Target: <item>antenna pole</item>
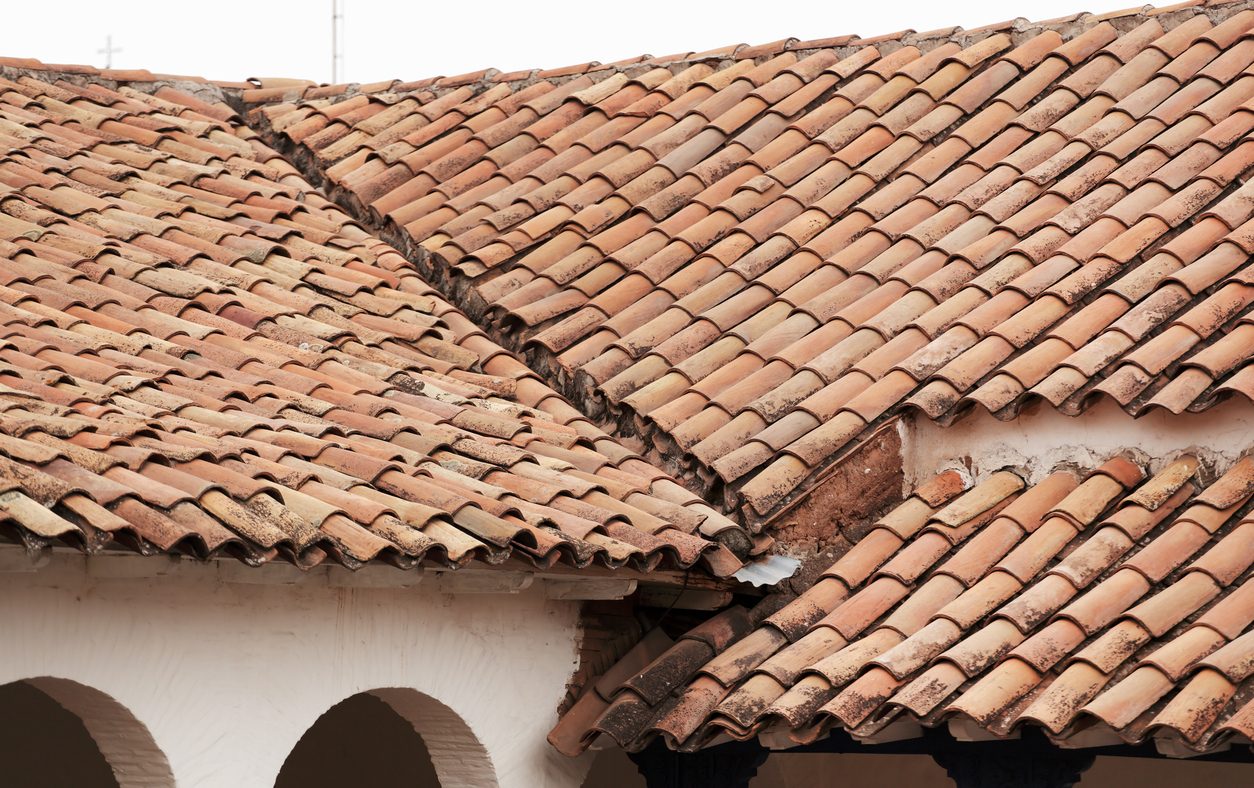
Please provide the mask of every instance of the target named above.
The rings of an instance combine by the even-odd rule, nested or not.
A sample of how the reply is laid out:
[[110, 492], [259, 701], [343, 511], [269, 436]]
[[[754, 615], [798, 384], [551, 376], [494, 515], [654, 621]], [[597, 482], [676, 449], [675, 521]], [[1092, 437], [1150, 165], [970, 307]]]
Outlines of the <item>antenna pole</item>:
[[332, 50], [331, 57], [331, 84], [337, 83], [340, 77], [339, 71], [343, 56], [340, 52], [340, 39], [341, 27], [344, 16], [340, 8], [340, 0], [332, 0], [331, 33]]

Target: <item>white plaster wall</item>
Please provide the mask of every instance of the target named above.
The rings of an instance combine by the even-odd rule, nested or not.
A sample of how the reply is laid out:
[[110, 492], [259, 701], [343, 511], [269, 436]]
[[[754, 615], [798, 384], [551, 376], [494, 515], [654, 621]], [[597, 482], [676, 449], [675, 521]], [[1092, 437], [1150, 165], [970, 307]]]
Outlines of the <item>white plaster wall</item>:
[[549, 600], [539, 587], [516, 594], [444, 595], [434, 588], [337, 588], [326, 584], [262, 585], [221, 582], [211, 565], [162, 577], [100, 578], [81, 556], [60, 554], [38, 572], [0, 573], [0, 684], [41, 675], [71, 679], [109, 694], [145, 723], [166, 755], [179, 786], [270, 786], [299, 737], [331, 706], [356, 693], [383, 687], [411, 687], [441, 701], [464, 719], [491, 756], [501, 788], [559, 788], [579, 784], [588, 763], [559, 756], [544, 740], [575, 664], [578, 603]]
[[1242, 398], [1232, 398], [1204, 412], [1175, 415], [1159, 410], [1134, 419], [1108, 399], [1078, 416], [1067, 416], [1042, 405], [1006, 423], [979, 409], [946, 428], [926, 418], [910, 417], [899, 422], [902, 435], [902, 450], [906, 491], [947, 468], [965, 469], [979, 478], [1006, 466], [1027, 473], [1029, 484], [1037, 481], [1061, 464], [1071, 463], [1089, 469], [1116, 453], [1129, 452], [1153, 472], [1182, 453], [1198, 455], [1209, 473], [1222, 472], [1238, 458], [1254, 449], [1254, 406]]

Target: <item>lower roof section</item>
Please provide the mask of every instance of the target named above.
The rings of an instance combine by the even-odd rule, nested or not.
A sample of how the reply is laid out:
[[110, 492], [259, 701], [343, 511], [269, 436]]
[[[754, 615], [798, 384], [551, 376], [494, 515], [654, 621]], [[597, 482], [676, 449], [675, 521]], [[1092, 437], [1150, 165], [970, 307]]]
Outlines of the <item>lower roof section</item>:
[[377, 560], [407, 567], [422, 561], [448, 566], [521, 558], [538, 566], [695, 567], [723, 577], [742, 563], [714, 537], [737, 526], [595, 426], [431, 288], [399, 252], [364, 231], [247, 128], [211, 87], [145, 83], [142, 91], [112, 81], [4, 67], [0, 80], [0, 535], [35, 548], [67, 542], [90, 552], [122, 544], [144, 553], [231, 554], [252, 565], [280, 559], [305, 567], [332, 560], [353, 568]]
[[550, 741], [562, 752], [575, 755], [601, 736], [634, 751], [660, 736], [674, 749], [694, 750], [726, 736], [743, 739], [764, 735], [774, 743], [810, 743], [839, 728], [868, 741], [907, 737], [926, 727], [948, 726], [960, 738], [1002, 738], [1031, 725], [1064, 746], [1085, 747], [1155, 740], [1165, 753], [1184, 756], [1254, 740], [1254, 515], [1254, 458], [1247, 456], [1215, 479], [1193, 456], [1180, 456], [1152, 475], [1122, 456], [1089, 470], [1059, 469], [1031, 485], [1013, 471], [998, 471], [974, 486], [956, 471], [946, 471], [918, 488], [788, 605], [728, 609], [673, 642], [658, 630], [651, 633], [585, 694], [550, 733]]

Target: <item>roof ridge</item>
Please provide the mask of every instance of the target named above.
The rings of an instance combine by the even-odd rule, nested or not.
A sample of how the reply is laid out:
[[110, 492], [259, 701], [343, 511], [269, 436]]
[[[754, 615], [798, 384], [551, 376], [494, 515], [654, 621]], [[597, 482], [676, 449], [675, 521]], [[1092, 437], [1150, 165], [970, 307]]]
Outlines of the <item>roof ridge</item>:
[[346, 98], [364, 94], [411, 91], [426, 88], [442, 91], [478, 84], [482, 87], [505, 83], [517, 88], [541, 79], [562, 80], [603, 72], [624, 73], [633, 76], [646, 69], [661, 66], [680, 69], [711, 60], [767, 59], [788, 52], [805, 53], [830, 48], [843, 57], [869, 45], [883, 48], [885, 54], [905, 46], [914, 46], [925, 52], [949, 42], [967, 46], [996, 33], [1021, 34], [1012, 41], [1017, 45], [1021, 39], [1050, 30], [1066, 35], [1074, 34], [1077, 25], [1085, 27], [1102, 21], [1129, 28], [1146, 19], [1205, 13], [1216, 23], [1239, 11], [1254, 7], [1254, 0], [1190, 0], [1160, 7], [1149, 4], [1098, 14], [1085, 11], [1061, 17], [1034, 21], [1021, 17], [967, 29], [957, 26], [921, 31], [906, 29], [867, 37], [851, 34], [806, 40], [790, 37], [759, 45], [739, 43], [699, 52], [676, 53], [664, 56], [641, 55], [608, 63], [592, 61], [547, 69], [535, 68], [504, 72], [492, 66], [453, 76], [443, 75], [408, 81], [397, 78], [364, 82], [323, 83], [299, 77], [248, 77], [242, 80], [218, 80], [196, 75], [169, 74], [140, 69], [98, 68], [90, 65], [45, 63], [35, 58], [0, 57], [0, 76], [46, 74], [71, 79], [84, 77], [120, 83], [194, 83], [240, 93], [245, 103]]
[[1185, 17], [1204, 12], [1215, 24], [1234, 14], [1254, 6], [1254, 0], [1189, 0], [1160, 7], [1149, 4], [1098, 14], [1085, 11], [1066, 16], [1034, 21], [1021, 17], [968, 29], [956, 26], [924, 31], [905, 29], [864, 38], [854, 33], [805, 41], [792, 37], [757, 45], [739, 43], [699, 52], [676, 53], [663, 56], [642, 55], [608, 63], [593, 61], [547, 69], [533, 68], [504, 72], [492, 67], [450, 76], [439, 75], [411, 81], [396, 79], [370, 82], [320, 83], [284, 78], [249, 78], [241, 96], [246, 103], [255, 104], [283, 101], [329, 99], [339, 100], [365, 94], [432, 89], [437, 93], [474, 85], [484, 88], [505, 83], [516, 89], [540, 80], [562, 81], [587, 75], [625, 73], [631, 77], [651, 68], [662, 67], [680, 69], [714, 60], [763, 60], [789, 52], [802, 54], [830, 48], [843, 58], [867, 46], [880, 47], [885, 55], [904, 46], [914, 46], [924, 52], [951, 42], [966, 47], [996, 33], [1012, 34], [1012, 45], [1041, 32], [1054, 31], [1067, 38], [1097, 23], [1108, 21], [1123, 33], [1149, 18], [1165, 18], [1172, 24], [1176, 15]]
[[[123, 69], [109, 68], [101, 69], [87, 64], [48, 64], [34, 58], [0, 57], [0, 74], [8, 75], [14, 73], [25, 76], [51, 76], [71, 78], [81, 78], [85, 77], [117, 83], [172, 82], [195, 83], [225, 88], [242, 89], [253, 86], [252, 82], [208, 79], [202, 76], [170, 74], [150, 71], [146, 69]], [[316, 84], [311, 81], [306, 84]]]

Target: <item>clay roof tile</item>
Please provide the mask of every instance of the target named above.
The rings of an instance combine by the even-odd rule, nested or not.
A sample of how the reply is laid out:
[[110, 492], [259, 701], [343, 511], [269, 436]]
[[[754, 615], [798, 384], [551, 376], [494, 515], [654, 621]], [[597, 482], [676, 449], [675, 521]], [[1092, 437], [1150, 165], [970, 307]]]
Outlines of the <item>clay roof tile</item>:
[[[75, 518], [90, 516], [111, 532], [124, 529], [164, 551], [191, 537], [205, 557], [229, 544], [250, 563], [285, 558], [306, 566], [330, 555], [353, 568], [369, 560], [462, 562], [478, 557], [499, 561], [515, 550], [540, 566], [692, 567], [722, 576], [742, 562], [703, 533], [737, 528], [693, 496], [676, 497], [677, 483], [596, 428], [538, 378], [489, 339], [389, 248], [315, 190], [224, 103], [162, 85], [113, 91], [90, 81], [81, 89], [52, 84], [38, 68], [21, 77], [22, 91], [42, 101], [41, 114], [7, 114], [9, 128], [25, 130], [14, 161], [34, 178], [25, 198], [4, 204], [4, 245], [32, 236], [21, 215], [46, 223], [22, 277], [10, 277], [13, 309], [34, 295], [29, 319], [9, 324], [8, 346], [25, 354], [16, 390], [47, 388], [46, 399], [79, 410], [79, 423], [100, 432], [80, 438], [51, 411], [34, 421], [9, 417], [1, 430], [16, 437], [36, 430], [77, 440], [24, 482], [51, 507], [57, 485], [72, 485]], [[418, 86], [315, 86], [295, 81], [261, 82], [246, 99], [304, 98], [312, 104], [267, 107], [265, 114], [323, 160], [356, 153], [370, 139], [412, 139], [411, 152], [438, 175], [458, 176], [476, 138], [500, 146], [545, 108], [544, 99], [592, 87], [593, 82], [486, 87], [490, 72], [443, 80], [444, 100], [413, 92], [388, 110], [376, 91]], [[414, 110], [430, 125], [443, 112], [460, 112], [469, 132], [433, 154], [417, 136], [423, 122], [392, 138], [386, 124], [404, 123]], [[14, 520], [46, 539], [59, 527], [52, 509], [40, 520], [15, 498]], [[102, 157], [124, 157], [123, 166], [81, 169]], [[101, 78], [142, 82], [152, 75], [118, 72]], [[63, 376], [58, 390], [39, 382], [50, 373]]]
[[[1091, 719], [1100, 720], [1118, 740], [1139, 742], [1148, 728], [1177, 732], [1198, 752], [1217, 748], [1240, 719], [1219, 712], [1254, 671], [1249, 626], [1254, 617], [1248, 566], [1254, 551], [1244, 544], [1254, 523], [1240, 521], [1215, 543], [1189, 512], [1210, 507], [1206, 500], [1233, 505], [1245, 499], [1248, 459], [1240, 460], [1201, 493], [1193, 483], [1200, 464], [1187, 455], [1169, 463], [1143, 484], [1139, 468], [1118, 456], [1092, 469], [1078, 486], [1074, 472], [1059, 471], [1032, 485], [973, 533], [949, 561], [938, 561], [950, 551], [924, 501], [914, 495], [861, 540], [782, 616], [768, 618], [723, 653], [738, 655], [739, 670], [721, 667], [713, 674], [727, 693], [723, 707], [699, 706], [705, 719], [686, 721], [692, 731], [724, 714], [734, 718], [739, 736], [762, 734], [781, 718], [788, 725], [781, 733], [803, 742], [827, 726], [857, 731], [865, 720], [901, 713], [927, 725], [958, 716], [989, 735], [1009, 724], [1039, 727], [1062, 743], [1082, 733]], [[1106, 524], [1079, 529], [1065, 512], [1114, 510]], [[1017, 579], [996, 556], [1010, 550], [1035, 558]], [[812, 628], [791, 645], [779, 627], [794, 631], [803, 620]], [[624, 745], [641, 747], [654, 733], [641, 729]], [[945, 507], [956, 512], [982, 484]], [[1151, 552], [1166, 559], [1165, 567], [1151, 570]], [[887, 525], [898, 518], [916, 525], [895, 531]], [[694, 693], [706, 685], [689, 680]], [[1042, 515], [1047, 522], [1027, 532]]]
[[[949, 421], [975, 401], [1013, 412], [1026, 396], [1040, 396], [1071, 414], [1109, 394], [1132, 413], [1144, 406], [1202, 410], [1218, 399], [1195, 373], [1167, 389], [1153, 377], [1204, 349], [1201, 345], [1141, 348], [1155, 338], [1143, 333], [1128, 346], [1084, 348], [1092, 322], [1123, 310], [1101, 288], [1138, 301], [1166, 286], [1164, 271], [1199, 293], [1210, 270], [1169, 271], [1168, 256], [1189, 263], [1221, 248], [1221, 238], [1245, 219], [1244, 199], [1223, 189], [1247, 169], [1248, 97], [1240, 61], [1248, 58], [1248, 12], [1224, 5], [1205, 14], [1121, 12], [1047, 24], [1012, 48], [1016, 34], [996, 25], [977, 35], [941, 31], [907, 38], [776, 43], [703, 54], [705, 72], [661, 86], [619, 147], [610, 147], [605, 115], [578, 104], [526, 105], [543, 117], [511, 119], [508, 97], [461, 95], [501, 131], [501, 145], [529, 144], [526, 128], [559, 118], [556, 156], [504, 173], [498, 155], [468, 144], [479, 124], [442, 99], [418, 105], [441, 125], [443, 137], [416, 141], [415, 161], [434, 162], [458, 149], [450, 168], [400, 178], [387, 189], [416, 206], [406, 221], [423, 234], [460, 213], [434, 262], [489, 304], [489, 333], [502, 337], [521, 326], [523, 343], [544, 355], [569, 394], [634, 421], [658, 453], [699, 444], [726, 423], [711, 410], [692, 421], [695, 391], [709, 399], [733, 368], [748, 377], [759, 367], [739, 342], [764, 340], [793, 370], [776, 366], [715, 402], [721, 409], [741, 407], [740, 390], [802, 391], [814, 356], [830, 349], [833, 326], [872, 330], [888, 343], [912, 326], [933, 337], [956, 322], [995, 337], [933, 368], [914, 391], [900, 375], [869, 391], [795, 398], [769, 394], [763, 419], [729, 449], [723, 435], [692, 453], [692, 482], [730, 484], [748, 521], [762, 520], [805, 493], [817, 476], [879, 420], [907, 410]], [[1081, 352], [1073, 366], [1015, 377], [1052, 332]], [[318, 107], [309, 99], [265, 116], [281, 134]], [[822, 423], [784, 441], [773, 422], [799, 411]], [[390, 155], [366, 136], [335, 152], [341, 161]], [[585, 196], [572, 211], [532, 212], [572, 189]], [[550, 230], [574, 267], [559, 274], [547, 260]], [[711, 311], [657, 310], [698, 296], [721, 301]], [[602, 94], [627, 81], [612, 70], [581, 88]], [[717, 350], [739, 356], [734, 364], [689, 363]], [[971, 282], [940, 251], [984, 269]], [[745, 278], [705, 280], [716, 260]], [[563, 88], [580, 67], [537, 76]], [[991, 296], [1016, 276], [1015, 290], [981, 306], [980, 290]], [[370, 201], [383, 196], [345, 179], [340, 185]], [[1231, 329], [1237, 317], [1218, 313], [1206, 330]], [[833, 75], [845, 83], [802, 117], [802, 106], [833, 89]], [[574, 189], [597, 169], [620, 188], [588, 183]], [[459, 194], [466, 188], [485, 208], [468, 211]], [[601, 150], [594, 168], [572, 152]], [[1164, 252], [1151, 267], [1137, 267], [1156, 247]], [[371, 121], [338, 109], [358, 129]], [[1217, 392], [1241, 396], [1240, 379]], [[881, 288], [860, 292], [872, 278]]]

